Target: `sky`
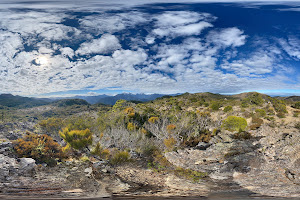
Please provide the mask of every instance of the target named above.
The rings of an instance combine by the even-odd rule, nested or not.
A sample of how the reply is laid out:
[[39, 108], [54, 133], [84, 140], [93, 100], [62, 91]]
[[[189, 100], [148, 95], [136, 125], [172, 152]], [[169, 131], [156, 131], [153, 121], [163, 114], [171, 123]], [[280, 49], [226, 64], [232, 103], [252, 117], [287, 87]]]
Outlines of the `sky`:
[[16, 95], [40, 97], [83, 95], [114, 94], [123, 92], [172, 94], [188, 92], [192, 93], [205, 92], [232, 94], [253, 91], [276, 95], [300, 95], [300, 2], [274, 1], [236, 1], [232, 2], [224, 0], [215, 1], [151, 0], [146, 1], [130, 0], [89, 0], [85, 1], [69, 0], [52, 1], [40, 0], [0, 0], [0, 93], [10, 93]]

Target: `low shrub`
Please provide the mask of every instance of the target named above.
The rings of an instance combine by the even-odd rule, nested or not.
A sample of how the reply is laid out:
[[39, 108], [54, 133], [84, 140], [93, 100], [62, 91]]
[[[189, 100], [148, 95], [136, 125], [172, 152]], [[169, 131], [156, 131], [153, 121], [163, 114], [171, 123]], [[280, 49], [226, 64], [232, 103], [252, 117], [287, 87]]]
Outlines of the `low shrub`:
[[238, 132], [233, 135], [233, 137], [234, 139], [243, 140], [251, 139], [252, 136], [250, 135], [252, 134], [246, 131], [240, 131], [242, 132]]
[[212, 110], [215, 111], [219, 110], [220, 106], [221, 108], [221, 103], [217, 101], [213, 101], [210, 107], [211, 107]]
[[157, 117], [150, 117], [148, 120], [149, 123], [154, 123], [158, 121], [160, 119]]
[[62, 132], [59, 133], [62, 138], [73, 148], [77, 150], [80, 150], [92, 144], [92, 133], [89, 129], [81, 130], [70, 130], [69, 128], [65, 128]]
[[58, 134], [59, 130], [63, 127], [63, 120], [61, 118], [57, 118], [51, 117], [53, 118], [49, 118], [45, 120], [43, 120], [38, 124], [41, 126], [42, 130], [48, 133], [51, 133]]
[[232, 106], [226, 106], [223, 111], [226, 112], [228, 112], [233, 110]]
[[166, 147], [168, 151], [172, 151], [174, 149], [177, 142], [176, 142], [175, 138], [171, 137], [170, 137], [166, 139], [165, 138], [163, 142]]
[[293, 105], [292, 106], [293, 108], [300, 109], [300, 101], [298, 102], [297, 102]]
[[247, 127], [247, 123], [246, 119], [245, 119], [241, 117], [233, 116], [229, 116], [227, 119], [223, 120], [222, 125], [223, 128], [232, 132], [235, 131], [245, 131], [246, 127]]
[[100, 158], [108, 160], [110, 156], [110, 152], [109, 149], [104, 149], [103, 146], [102, 148], [100, 143], [99, 141], [91, 152], [92, 155], [95, 155], [100, 157]]
[[266, 115], [266, 111], [263, 109], [256, 109], [255, 111], [259, 118], [260, 117], [265, 117]]
[[49, 136], [44, 134], [42, 135], [30, 133], [26, 133], [26, 135], [22, 138], [20, 138], [14, 141], [14, 149], [18, 157], [29, 157], [34, 159], [39, 163], [46, 163], [51, 166], [56, 164], [56, 159], [61, 159], [65, 157], [65, 156], [60, 145], [56, 142]]
[[138, 128], [137, 127], [134, 123], [130, 122], [127, 124], [127, 129], [130, 131], [134, 131]]
[[259, 118], [254, 118], [256, 117], [252, 118], [252, 123], [249, 128], [251, 129], [249, 130], [255, 130], [259, 128], [263, 123], [263, 120]]
[[125, 151], [116, 151], [112, 157], [110, 161], [111, 164], [113, 165], [117, 165], [122, 164], [128, 162], [130, 162], [131, 161], [129, 152]]
[[278, 112], [277, 115], [278, 118], [285, 118], [286, 117], [284, 112]]
[[180, 176], [178, 177], [183, 177], [194, 182], [199, 182], [199, 180], [204, 178], [207, 177], [208, 174], [206, 172], [202, 172], [196, 171], [190, 169], [186, 169], [178, 167], [174, 171], [175, 175]]
[[300, 122], [299, 122], [295, 124], [295, 128], [299, 130], [300, 130]]

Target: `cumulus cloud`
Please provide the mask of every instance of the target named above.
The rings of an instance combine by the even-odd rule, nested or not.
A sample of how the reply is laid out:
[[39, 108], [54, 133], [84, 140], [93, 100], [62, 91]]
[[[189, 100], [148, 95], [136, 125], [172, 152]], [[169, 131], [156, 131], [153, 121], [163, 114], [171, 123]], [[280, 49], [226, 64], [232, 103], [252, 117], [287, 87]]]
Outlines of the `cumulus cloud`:
[[116, 36], [108, 34], [104, 34], [106, 35], [102, 35], [101, 38], [97, 39], [93, 39], [92, 41], [83, 43], [81, 44], [79, 49], [77, 51], [76, 49], [76, 54], [84, 55], [91, 54], [107, 54], [112, 52], [116, 50], [121, 48], [121, 44], [120, 44], [118, 39]]
[[241, 46], [245, 44], [247, 36], [242, 33], [245, 33], [241, 30], [235, 27], [231, 28], [226, 28], [220, 31], [212, 31], [208, 36], [209, 40], [218, 45], [222, 45], [226, 47], [230, 46], [235, 47]]
[[208, 21], [212, 21], [216, 19], [208, 13], [201, 13], [182, 11], [174, 11], [172, 12], [170, 11], [153, 18], [156, 20], [156, 26], [157, 28], [153, 30], [153, 34], [161, 37], [168, 36], [176, 37], [177, 36], [181, 36], [198, 35], [205, 29], [214, 26]]
[[[237, 27], [231, 27], [215, 28], [216, 17], [211, 14], [188, 11], [166, 11], [161, 7], [159, 12], [144, 12], [143, 8], [138, 7], [116, 11], [92, 8], [90, 3], [87, 10], [79, 7], [73, 8], [84, 15], [74, 15], [62, 9], [37, 9], [32, 8], [27, 10], [18, 9], [10, 10], [4, 7], [0, 12], [0, 92], [5, 92], [23, 95], [38, 95], [51, 92], [86, 89], [95, 90], [114, 87], [124, 90], [137, 92], [154, 93], [200, 92], [204, 91], [219, 92], [236, 92], [251, 89], [263, 89], [284, 87], [288, 77], [283, 73], [284, 69], [280, 62], [283, 51], [296, 60], [299, 59], [299, 42], [296, 38], [282, 39], [278, 40], [282, 51], [274, 47], [267, 50], [264, 45], [258, 50], [257, 46], [245, 56], [239, 52], [239, 47], [251, 41], [247, 33]], [[69, 23], [65, 23], [65, 19], [76, 22], [74, 27]]]

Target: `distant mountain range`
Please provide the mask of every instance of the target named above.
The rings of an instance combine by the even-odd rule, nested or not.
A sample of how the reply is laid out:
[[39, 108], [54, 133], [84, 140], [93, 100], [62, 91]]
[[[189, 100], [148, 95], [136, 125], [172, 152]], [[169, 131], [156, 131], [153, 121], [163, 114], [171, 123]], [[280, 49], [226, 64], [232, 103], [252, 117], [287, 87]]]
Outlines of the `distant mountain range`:
[[[165, 96], [164, 94], [149, 94], [151, 95], [143, 94], [139, 94], [124, 93], [113, 96], [106, 95], [90, 96], [79, 96], [59, 98], [36, 98], [28, 97], [16, 96], [9, 94], [0, 94], [0, 106], [13, 107], [22, 107], [22, 108], [38, 106], [50, 104], [61, 106], [65, 106], [77, 104], [79, 105], [90, 104], [95, 104], [99, 103], [109, 105], [114, 105], [117, 100], [123, 99], [129, 101], [145, 102], [153, 100], [157, 98]], [[178, 94], [174, 94], [173, 97]]]
[[0, 109], [1, 107], [1, 106], [12, 107], [31, 107], [45, 105], [50, 103], [54, 100], [43, 98], [32, 98], [28, 97], [16, 96], [9, 94], [1, 94], [0, 97]]
[[[0, 94], [0, 106], [12, 107], [27, 108], [31, 107], [44, 105], [51, 104], [62, 107], [62, 106], [79, 105], [99, 104], [114, 105], [117, 100], [123, 99], [128, 101], [143, 102], [151, 101], [161, 97], [174, 96], [181, 95], [179, 94], [168, 95], [160, 94], [139, 94], [124, 93], [113, 96], [106, 95], [90, 96], [79, 96], [60, 98], [36, 98], [28, 97], [16, 96], [9, 94]], [[246, 97], [251, 93], [243, 93], [235, 95], [224, 95], [208, 93], [198, 93], [198, 95], [206, 96], [214, 99], [231, 98], [239, 98], [241, 99]], [[274, 97], [283, 100], [293, 102], [300, 101], [300, 96], [291, 96], [289, 97]], [[263, 94], [263, 98], [268, 96]]]
[[[88, 103], [93, 104], [100, 103], [110, 105], [114, 105], [117, 100], [123, 99], [129, 101], [135, 101], [144, 102], [153, 100], [160, 97], [165, 96], [165, 94], [148, 94], [150, 95], [144, 94], [137, 94], [125, 93], [121, 93], [123, 94], [118, 94], [114, 96], [103, 95], [95, 96], [75, 96], [74, 98], [86, 100]], [[178, 95], [176, 94], [172, 95], [170, 96], [173, 96]]]

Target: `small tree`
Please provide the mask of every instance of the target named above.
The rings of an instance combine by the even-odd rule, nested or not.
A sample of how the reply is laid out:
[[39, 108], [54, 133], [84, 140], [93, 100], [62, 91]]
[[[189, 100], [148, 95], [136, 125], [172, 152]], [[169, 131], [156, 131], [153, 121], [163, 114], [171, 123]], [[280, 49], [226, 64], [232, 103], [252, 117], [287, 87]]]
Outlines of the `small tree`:
[[223, 121], [222, 126], [223, 128], [232, 132], [235, 131], [245, 131], [246, 127], [247, 127], [247, 123], [246, 119], [245, 119], [241, 117], [233, 116], [229, 116], [228, 118]]

